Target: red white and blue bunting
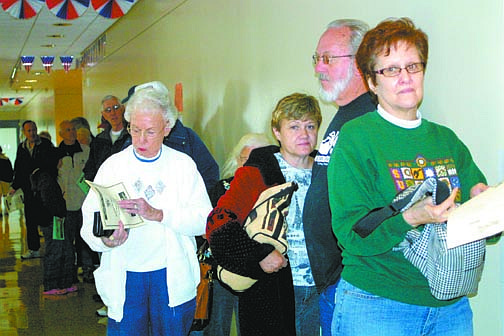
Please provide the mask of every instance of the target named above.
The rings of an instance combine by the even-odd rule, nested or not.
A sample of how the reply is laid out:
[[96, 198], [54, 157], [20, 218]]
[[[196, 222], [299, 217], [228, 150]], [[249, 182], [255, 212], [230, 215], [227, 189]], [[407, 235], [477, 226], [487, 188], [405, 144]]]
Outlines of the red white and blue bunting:
[[60, 60], [65, 71], [66, 72], [68, 72], [72, 64], [74, 57], [72, 56], [60, 56]]
[[137, 0], [91, 0], [93, 8], [102, 16], [106, 18], [110, 18], [113, 19], [121, 17], [126, 14], [136, 1]]
[[44, 0], [0, 0], [1, 5], [4, 11], [8, 12], [12, 16], [18, 19], [29, 19], [37, 15], [40, 10], [44, 4]]
[[53, 14], [62, 19], [68, 20], [72, 20], [77, 18], [81, 16], [86, 10], [89, 6], [89, 0], [46, 0], [46, 4], [48, 8]]
[[23, 104], [24, 98], [25, 97], [12, 97], [10, 98], [0, 98], [0, 106], [9, 106], [7, 105], [17, 106]]
[[43, 64], [44, 68], [45, 69], [47, 73], [50, 73], [51, 69], [53, 65], [54, 59], [56, 57], [52, 56], [42, 56], [40, 57]]
[[29, 19], [37, 15], [40, 10], [44, 5], [54, 14], [60, 18], [66, 20], [71, 20], [79, 18], [88, 8], [91, 1], [92, 6], [98, 14], [106, 18], [115, 19], [119, 18], [126, 14], [138, 0], [0, 0], [1, 8], [12, 16], [18, 19]]

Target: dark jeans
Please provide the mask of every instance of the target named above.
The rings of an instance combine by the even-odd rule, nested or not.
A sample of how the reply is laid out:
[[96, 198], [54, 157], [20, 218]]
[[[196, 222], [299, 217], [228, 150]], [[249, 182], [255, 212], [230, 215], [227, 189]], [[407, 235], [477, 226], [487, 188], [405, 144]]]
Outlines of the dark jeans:
[[98, 260], [97, 252], [92, 251], [85, 241], [81, 238], [80, 232], [83, 223], [82, 212], [79, 208], [79, 210], [70, 212], [75, 213], [75, 217], [71, 220], [75, 222], [76, 231], [75, 240], [75, 247], [77, 258], [77, 266], [82, 266], [83, 270], [94, 270], [95, 259]]
[[[38, 229], [39, 224], [48, 224], [46, 223], [40, 223], [39, 213], [37, 213], [37, 206], [33, 203], [37, 201], [32, 197], [25, 197], [24, 202], [25, 225], [26, 225], [27, 246], [29, 250], [38, 251], [40, 248], [40, 239]], [[29, 190], [23, 194], [27, 195], [27, 192], [31, 192]]]
[[45, 245], [45, 253], [43, 261], [44, 271], [43, 282], [45, 291], [58, 288], [61, 289], [72, 287], [74, 272], [74, 263], [75, 257], [73, 243], [75, 237], [76, 227], [65, 221], [64, 226], [64, 240], [53, 240], [53, 224], [41, 228], [44, 235]]

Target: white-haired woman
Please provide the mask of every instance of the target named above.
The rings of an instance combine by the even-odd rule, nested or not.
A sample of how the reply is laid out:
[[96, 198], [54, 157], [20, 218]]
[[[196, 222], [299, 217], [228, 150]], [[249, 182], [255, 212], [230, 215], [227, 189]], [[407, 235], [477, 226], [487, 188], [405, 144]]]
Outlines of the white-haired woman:
[[146, 224], [126, 231], [122, 222], [118, 221], [118, 227], [110, 237], [96, 237], [92, 235], [93, 215], [99, 208], [99, 202], [95, 193], [91, 191], [83, 204], [84, 225], [80, 233], [93, 250], [102, 252], [100, 268], [95, 272], [96, 286], [101, 297], [108, 308], [108, 335], [188, 335], [194, 315], [196, 290], [200, 277], [194, 236], [203, 235], [207, 215], [211, 209], [205, 186], [193, 160], [186, 155], [163, 145], [163, 137], [168, 135], [176, 120], [177, 114], [170, 100], [168, 90], [160, 83], [139, 88], [128, 102], [124, 118], [129, 121], [133, 146], [113, 155], [102, 164], [94, 180], [98, 184], [108, 186], [123, 182], [130, 193], [131, 198], [117, 202], [127, 213], [141, 216]]

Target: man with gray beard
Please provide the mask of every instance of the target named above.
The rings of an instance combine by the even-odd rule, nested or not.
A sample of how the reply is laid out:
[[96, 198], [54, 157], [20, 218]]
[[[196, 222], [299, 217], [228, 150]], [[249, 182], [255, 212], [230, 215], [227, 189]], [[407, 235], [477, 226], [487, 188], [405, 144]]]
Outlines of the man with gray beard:
[[368, 29], [368, 25], [362, 21], [345, 19], [333, 21], [327, 27], [320, 39], [315, 53], [313, 57], [313, 62], [320, 84], [320, 97], [325, 102], [337, 105], [338, 111], [330, 123], [323, 138], [313, 165], [311, 185], [307, 193], [304, 205], [303, 218], [305, 238], [311, 267], [315, 283], [320, 296], [320, 320], [323, 336], [331, 335], [331, 324], [334, 308], [334, 297], [336, 285], [342, 271], [341, 254], [337, 241], [332, 231], [331, 216], [328, 199], [327, 180], [327, 168], [332, 150], [337, 140], [339, 132], [344, 123], [368, 112], [376, 110], [376, 105], [372, 100], [367, 87], [358, 69], [354, 56], [364, 35]]

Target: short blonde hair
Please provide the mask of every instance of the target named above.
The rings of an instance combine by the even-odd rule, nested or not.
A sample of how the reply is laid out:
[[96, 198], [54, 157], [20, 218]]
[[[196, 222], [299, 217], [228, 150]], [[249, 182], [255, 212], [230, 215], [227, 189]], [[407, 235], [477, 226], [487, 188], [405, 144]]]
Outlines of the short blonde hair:
[[271, 125], [272, 129], [280, 130], [280, 122], [285, 119], [290, 120], [295, 120], [312, 119], [317, 123], [317, 127], [320, 127], [322, 120], [321, 110], [320, 109], [319, 104], [316, 98], [312, 96], [300, 93], [294, 93], [281, 99], [277, 104], [272, 113]]

